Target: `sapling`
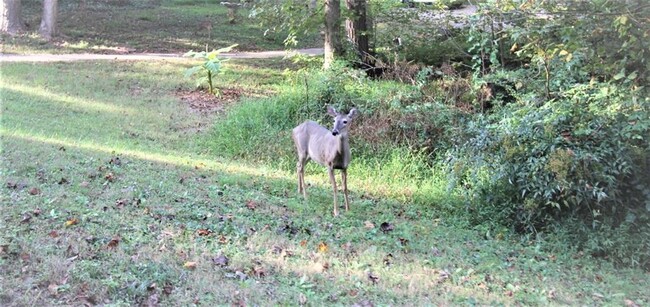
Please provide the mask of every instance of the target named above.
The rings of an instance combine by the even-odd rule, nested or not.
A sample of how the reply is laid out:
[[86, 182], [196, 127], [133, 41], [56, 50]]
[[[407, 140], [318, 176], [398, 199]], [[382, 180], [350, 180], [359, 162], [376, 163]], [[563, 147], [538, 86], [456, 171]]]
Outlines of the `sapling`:
[[196, 75], [196, 86], [199, 87], [207, 83], [209, 93], [219, 95], [219, 91], [214, 86], [214, 81], [219, 74], [223, 74], [222, 66], [227, 60], [219, 57], [220, 53], [228, 52], [238, 45], [234, 43], [234, 45], [209, 52], [205, 51], [200, 52], [190, 51], [184, 54], [185, 57], [190, 57], [204, 60], [201, 64], [190, 68], [185, 71], [185, 78], [189, 78]]

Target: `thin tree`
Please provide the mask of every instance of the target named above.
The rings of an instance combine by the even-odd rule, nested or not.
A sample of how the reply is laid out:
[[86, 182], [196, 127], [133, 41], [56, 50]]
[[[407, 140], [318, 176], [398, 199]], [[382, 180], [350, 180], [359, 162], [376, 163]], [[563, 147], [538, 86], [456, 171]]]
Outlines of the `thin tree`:
[[12, 35], [16, 34], [25, 29], [21, 18], [22, 10], [21, 0], [2, 0], [0, 3], [0, 31]]
[[44, 0], [43, 5], [43, 11], [42, 18], [39, 30], [39, 34], [44, 38], [48, 40], [51, 40], [53, 36], [57, 35], [57, 29], [56, 24], [58, 12], [58, 0]]

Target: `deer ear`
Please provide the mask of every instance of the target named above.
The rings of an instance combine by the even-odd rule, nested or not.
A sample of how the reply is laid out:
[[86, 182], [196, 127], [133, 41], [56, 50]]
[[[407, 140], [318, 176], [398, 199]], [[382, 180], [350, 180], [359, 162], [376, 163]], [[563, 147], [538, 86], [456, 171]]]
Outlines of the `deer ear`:
[[336, 111], [332, 106], [328, 106], [327, 109], [327, 113], [333, 117], [336, 117], [337, 116], [337, 112]]
[[357, 116], [359, 112], [358, 112], [356, 108], [353, 108], [349, 111], [348, 116], [348, 117], [353, 118]]

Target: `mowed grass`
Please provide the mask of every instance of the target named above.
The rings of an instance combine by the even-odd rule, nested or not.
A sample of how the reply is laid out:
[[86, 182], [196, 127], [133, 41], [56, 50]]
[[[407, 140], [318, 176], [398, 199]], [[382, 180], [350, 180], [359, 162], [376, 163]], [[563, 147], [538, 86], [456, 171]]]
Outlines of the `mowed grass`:
[[[142, 0], [121, 1], [79, 0], [67, 1], [59, 3], [58, 35], [50, 42], [45, 41], [37, 36], [41, 17], [42, 1], [30, 0], [23, 0], [23, 20], [27, 26], [23, 34], [14, 37], [2, 35], [4, 53], [110, 53], [154, 52], [159, 53], [184, 53], [190, 50], [196, 51], [217, 49], [236, 44], [238, 51], [280, 50], [285, 48], [283, 42], [286, 34], [269, 32], [255, 20], [248, 17], [250, 7], [243, 7], [236, 12], [236, 22], [231, 24], [228, 9], [217, 0], [166, 0], [162, 1]], [[302, 36], [298, 48], [323, 46], [319, 33]]]
[[[414, 204], [390, 191], [371, 190], [351, 165], [349, 180], [352, 188], [351, 211], [332, 217], [331, 192], [323, 168], [309, 168], [310, 200], [305, 202], [297, 195], [295, 173], [263, 165], [227, 160], [209, 147], [211, 123], [227, 118], [227, 112], [207, 113], [194, 111], [181, 97], [193, 84], [181, 77], [184, 70], [193, 64], [185, 61], [136, 62], [104, 62], [3, 64], [0, 86], [2, 101], [1, 135], [0, 306], [105, 304], [110, 305], [162, 304], [167, 306], [190, 305], [477, 305], [601, 305], [650, 304], [647, 271], [614, 268], [608, 263], [560, 246], [555, 250], [523, 242], [517, 237], [490, 235], [463, 227], [462, 223], [437, 213], [436, 204]], [[283, 90], [281, 71], [287, 66], [278, 60], [231, 61], [232, 72], [218, 86], [239, 89], [243, 96], [270, 95]], [[391, 182], [384, 189], [400, 189]], [[221, 111], [238, 102], [229, 102]]]

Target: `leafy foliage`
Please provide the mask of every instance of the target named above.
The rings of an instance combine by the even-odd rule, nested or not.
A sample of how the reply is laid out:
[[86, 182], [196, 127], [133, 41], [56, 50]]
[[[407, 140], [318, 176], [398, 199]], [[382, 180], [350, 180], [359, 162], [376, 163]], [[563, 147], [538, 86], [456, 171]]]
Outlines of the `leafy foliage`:
[[[647, 83], [648, 65], [642, 57], [648, 51], [636, 38], [650, 33], [647, 24], [640, 24], [649, 7], [633, 2], [578, 1], [570, 5], [562, 1], [550, 2], [546, 5], [531, 5], [514, 1], [486, 1], [469, 33], [472, 46], [475, 89], [494, 80], [510, 80], [514, 102], [495, 109], [488, 114], [476, 114], [464, 126], [465, 134], [449, 154], [449, 169], [456, 187], [467, 197], [468, 208], [476, 213], [475, 224], [512, 225], [515, 230], [526, 233], [539, 233], [558, 221], [572, 231], [574, 243], [596, 255], [611, 257], [620, 263], [645, 266], [650, 265], [650, 244], [638, 237], [650, 230], [650, 190], [647, 186], [650, 161], [648, 136], [650, 132], [650, 102], [647, 89], [641, 85]], [[621, 57], [621, 45], [636, 54]], [[485, 27], [489, 25], [508, 23], [508, 27]]]
[[222, 65], [228, 59], [222, 59], [218, 57], [220, 53], [232, 51], [231, 50], [238, 45], [234, 43], [234, 45], [209, 52], [205, 51], [200, 52], [190, 51], [184, 54], [185, 57], [190, 57], [203, 60], [202, 64], [190, 68], [185, 71], [185, 78], [189, 78], [193, 76], [198, 75], [196, 79], [196, 86], [200, 87], [206, 84], [208, 85], [208, 92], [211, 94], [219, 94], [218, 89], [215, 89], [213, 83], [217, 76], [223, 73]]

